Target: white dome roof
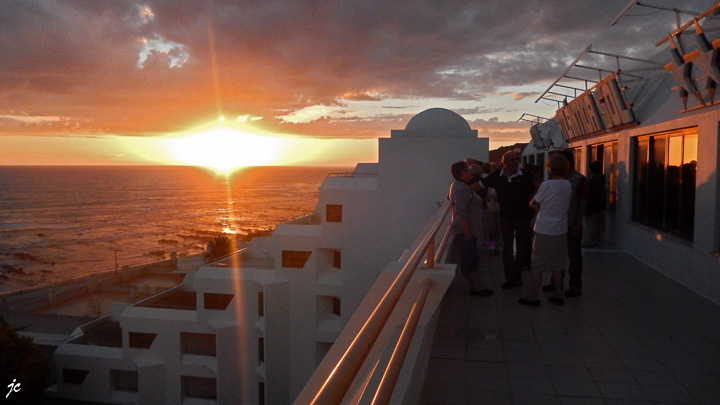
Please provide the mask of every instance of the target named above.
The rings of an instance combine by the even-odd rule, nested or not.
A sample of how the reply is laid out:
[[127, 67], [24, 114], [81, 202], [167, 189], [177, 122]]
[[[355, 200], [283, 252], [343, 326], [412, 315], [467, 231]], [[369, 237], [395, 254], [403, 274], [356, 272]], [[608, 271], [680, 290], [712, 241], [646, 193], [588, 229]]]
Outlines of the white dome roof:
[[442, 108], [431, 108], [419, 113], [409, 120], [404, 131], [438, 132], [453, 133], [466, 133], [471, 130], [470, 126], [466, 120], [458, 114], [450, 110]]

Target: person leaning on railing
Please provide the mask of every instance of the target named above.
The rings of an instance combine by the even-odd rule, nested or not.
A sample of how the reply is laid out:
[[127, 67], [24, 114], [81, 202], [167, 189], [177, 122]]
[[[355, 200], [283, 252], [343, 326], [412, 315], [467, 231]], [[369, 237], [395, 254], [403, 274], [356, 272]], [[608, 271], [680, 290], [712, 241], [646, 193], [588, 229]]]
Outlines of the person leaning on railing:
[[447, 195], [451, 203], [452, 227], [455, 236], [453, 246], [453, 258], [456, 263], [459, 259], [460, 272], [469, 282], [471, 295], [486, 297], [493, 295], [493, 291], [484, 287], [479, 279], [477, 243], [477, 236], [472, 234], [471, 227], [471, 221], [476, 220], [482, 221], [482, 217], [478, 218], [472, 218], [471, 204], [482, 204], [482, 200], [476, 193], [472, 191], [468, 183], [472, 177], [469, 167], [464, 161], [458, 161], [451, 166], [451, 173], [454, 179]]

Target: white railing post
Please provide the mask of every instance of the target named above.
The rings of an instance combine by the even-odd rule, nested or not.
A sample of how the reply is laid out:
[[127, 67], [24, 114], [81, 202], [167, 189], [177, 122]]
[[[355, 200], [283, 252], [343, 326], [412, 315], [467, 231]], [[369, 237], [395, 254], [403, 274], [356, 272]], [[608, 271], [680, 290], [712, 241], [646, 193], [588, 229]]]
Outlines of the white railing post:
[[435, 237], [433, 237], [430, 242], [427, 248], [426, 253], [426, 264], [425, 268], [428, 269], [434, 269], [435, 267]]

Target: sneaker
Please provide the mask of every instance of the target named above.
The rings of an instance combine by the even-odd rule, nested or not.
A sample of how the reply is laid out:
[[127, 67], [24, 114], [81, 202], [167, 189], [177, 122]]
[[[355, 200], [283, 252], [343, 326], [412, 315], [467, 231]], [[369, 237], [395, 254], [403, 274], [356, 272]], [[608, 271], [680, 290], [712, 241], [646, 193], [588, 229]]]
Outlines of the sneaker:
[[556, 297], [552, 296], [553, 297], [548, 297], [548, 301], [555, 304], [560, 305], [564, 305], [564, 299], [560, 297]]
[[503, 289], [508, 289], [520, 286], [522, 286], [522, 282], [513, 282], [509, 281], [504, 283], [503, 283], [501, 287]]
[[473, 296], [489, 297], [493, 295], [495, 291], [485, 288], [483, 288], [483, 289], [479, 291], [477, 290], [471, 289], [469, 294]]
[[549, 285], [542, 286], [542, 291], [547, 292], [555, 292], [556, 290], [556, 288], [554, 284], [547, 284]]
[[518, 303], [525, 305], [536, 307], [539, 307], [540, 305], [540, 301], [538, 300], [534, 300], [534, 301], [523, 298], [519, 299], [518, 298]]
[[576, 297], [581, 295], [582, 293], [580, 289], [574, 288], [570, 288], [565, 292], [565, 296], [568, 297]]

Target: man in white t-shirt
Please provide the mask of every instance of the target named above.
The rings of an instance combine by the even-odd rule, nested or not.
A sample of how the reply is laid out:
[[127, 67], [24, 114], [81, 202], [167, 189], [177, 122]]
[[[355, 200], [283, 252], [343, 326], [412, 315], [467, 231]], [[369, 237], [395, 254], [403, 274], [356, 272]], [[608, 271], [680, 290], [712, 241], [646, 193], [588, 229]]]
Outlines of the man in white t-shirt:
[[546, 162], [546, 167], [550, 174], [550, 179], [543, 182], [529, 205], [537, 211], [537, 215], [534, 228], [535, 234], [531, 252], [532, 284], [531, 293], [528, 298], [522, 298], [517, 301], [523, 305], [540, 306], [538, 297], [542, 281], [542, 272], [552, 272], [554, 281], [556, 285], [556, 295], [548, 298], [550, 302], [560, 305], [564, 304], [562, 284], [562, 276], [567, 265], [567, 248], [568, 212], [572, 195], [572, 186], [566, 175], [569, 169], [569, 161], [562, 155], [557, 153], [550, 156]]

